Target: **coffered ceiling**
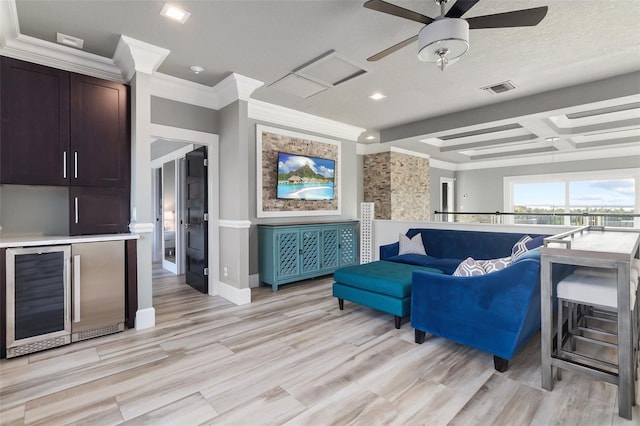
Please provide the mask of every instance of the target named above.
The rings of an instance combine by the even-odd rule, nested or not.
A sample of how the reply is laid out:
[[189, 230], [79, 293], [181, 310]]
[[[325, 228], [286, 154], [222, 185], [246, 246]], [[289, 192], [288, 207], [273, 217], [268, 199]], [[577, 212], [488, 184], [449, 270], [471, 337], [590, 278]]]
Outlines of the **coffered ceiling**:
[[[171, 51], [157, 71], [211, 87], [233, 72], [265, 83], [251, 98], [366, 129], [359, 138], [366, 153], [394, 146], [423, 153], [456, 167], [545, 158], [594, 158], [640, 154], [640, 0], [481, 0], [463, 17], [469, 17], [548, 5], [548, 15], [536, 27], [470, 30], [470, 52], [444, 70], [418, 60], [415, 43], [377, 62], [366, 62], [368, 56], [418, 33], [422, 24], [362, 8], [363, 0], [214, 0], [173, 2], [192, 14], [184, 25], [160, 17], [163, 1], [0, 0], [15, 3], [20, 33], [54, 44], [58, 32], [84, 39], [84, 51], [112, 59], [121, 34]], [[436, 18], [439, 6], [430, 0], [397, 0], [390, 2]], [[309, 74], [335, 80], [319, 90], [300, 85]], [[516, 88], [499, 94], [481, 88], [508, 81]], [[387, 96], [376, 102], [367, 97], [377, 91]], [[193, 64], [205, 69], [198, 75], [188, 69]], [[342, 72], [356, 77], [339, 82]], [[318, 66], [309, 67], [310, 61], [323, 57]]]

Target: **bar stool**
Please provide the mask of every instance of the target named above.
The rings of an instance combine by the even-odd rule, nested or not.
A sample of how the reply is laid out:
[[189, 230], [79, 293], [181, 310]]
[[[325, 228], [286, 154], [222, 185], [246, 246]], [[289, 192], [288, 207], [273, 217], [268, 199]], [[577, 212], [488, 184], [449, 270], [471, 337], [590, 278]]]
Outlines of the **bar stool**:
[[[597, 268], [578, 267], [573, 273], [559, 282], [557, 288], [557, 295], [559, 304], [558, 315], [557, 349], [559, 357], [579, 362], [583, 367], [599, 370], [602, 366], [605, 371], [617, 373], [618, 365], [577, 351], [576, 346], [576, 341], [598, 345], [602, 347], [618, 349], [617, 340], [617, 279], [615, 271]], [[630, 300], [632, 324], [634, 375], [637, 379], [637, 366], [639, 341], [638, 336], [639, 325], [637, 293], [638, 287], [638, 271], [634, 267], [630, 271]], [[563, 333], [563, 306], [567, 307], [568, 322], [567, 333]], [[561, 380], [561, 369], [557, 370], [557, 378]]]

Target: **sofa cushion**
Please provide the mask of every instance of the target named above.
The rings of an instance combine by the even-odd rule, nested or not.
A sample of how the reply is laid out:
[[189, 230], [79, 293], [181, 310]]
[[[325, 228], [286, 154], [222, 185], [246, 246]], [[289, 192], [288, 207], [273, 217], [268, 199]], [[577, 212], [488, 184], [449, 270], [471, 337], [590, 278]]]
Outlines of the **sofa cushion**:
[[399, 237], [399, 255], [408, 254], [415, 254], [426, 255], [425, 247], [424, 247], [422, 239], [420, 235], [415, 235], [414, 237], [410, 238], [400, 232]]
[[444, 274], [451, 275], [455, 270], [461, 261], [461, 259], [440, 259], [428, 255], [407, 254], [403, 255], [398, 255], [389, 257], [384, 260], [388, 261], [434, 268], [441, 270]]
[[334, 272], [334, 279], [336, 282], [373, 292], [393, 296], [399, 298], [409, 297], [411, 293], [412, 271], [419, 270], [435, 273], [442, 273], [438, 269], [422, 267], [418, 266], [400, 263], [384, 261], [377, 261], [369, 263], [341, 268]]
[[468, 277], [485, 275], [486, 273], [481, 263], [470, 257], [460, 263], [454, 272], [452, 276], [459, 277]]

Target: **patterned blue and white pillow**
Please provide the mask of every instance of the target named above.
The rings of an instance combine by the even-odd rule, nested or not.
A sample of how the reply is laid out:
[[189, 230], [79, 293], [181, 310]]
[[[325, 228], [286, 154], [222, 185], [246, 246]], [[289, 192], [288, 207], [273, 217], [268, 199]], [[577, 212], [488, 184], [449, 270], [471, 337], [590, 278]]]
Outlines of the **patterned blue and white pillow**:
[[480, 276], [486, 274], [485, 270], [480, 262], [470, 257], [469, 257], [460, 263], [452, 275], [458, 277], [463, 277]]
[[497, 259], [481, 260], [478, 261], [484, 269], [486, 273], [490, 273], [495, 272], [501, 270], [505, 268], [511, 264], [511, 256], [500, 258]]
[[532, 238], [528, 235], [526, 235], [523, 237], [513, 246], [511, 256], [511, 261], [514, 262], [521, 256], [525, 254], [528, 250], [526, 243], [532, 240]]
[[427, 255], [423, 244], [422, 238], [420, 233], [416, 234], [412, 239], [401, 233], [400, 232], [399, 237], [399, 250], [398, 255], [407, 254], [418, 254]]

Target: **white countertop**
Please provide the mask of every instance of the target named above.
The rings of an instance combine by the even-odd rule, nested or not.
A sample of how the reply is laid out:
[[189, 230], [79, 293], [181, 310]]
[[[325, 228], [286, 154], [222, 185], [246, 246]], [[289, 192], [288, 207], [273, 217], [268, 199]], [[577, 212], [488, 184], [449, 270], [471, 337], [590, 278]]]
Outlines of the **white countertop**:
[[30, 247], [37, 246], [60, 245], [67, 244], [108, 241], [121, 240], [138, 239], [141, 237], [137, 234], [127, 233], [122, 233], [118, 234], [105, 234], [93, 235], [71, 236], [54, 236], [32, 235], [0, 235], [0, 248]]

